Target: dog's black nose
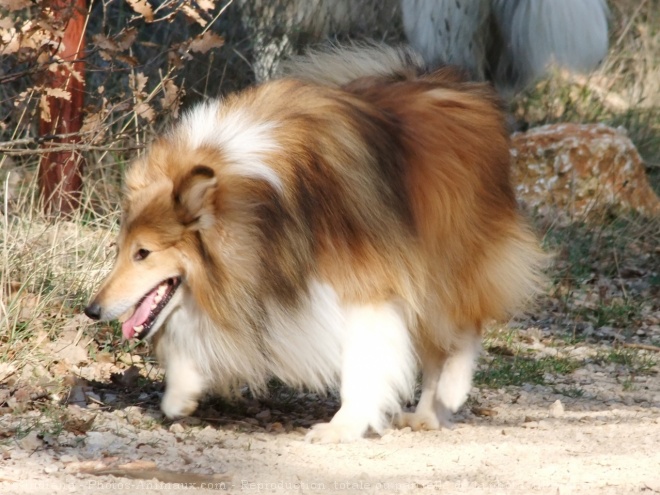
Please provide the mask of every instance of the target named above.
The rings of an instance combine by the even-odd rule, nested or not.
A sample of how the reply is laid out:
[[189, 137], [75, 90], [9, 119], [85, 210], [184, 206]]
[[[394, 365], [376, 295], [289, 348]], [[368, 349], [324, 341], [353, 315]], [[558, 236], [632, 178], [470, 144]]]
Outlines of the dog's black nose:
[[97, 303], [92, 303], [84, 309], [84, 312], [90, 319], [95, 320], [99, 320], [101, 316], [101, 306]]

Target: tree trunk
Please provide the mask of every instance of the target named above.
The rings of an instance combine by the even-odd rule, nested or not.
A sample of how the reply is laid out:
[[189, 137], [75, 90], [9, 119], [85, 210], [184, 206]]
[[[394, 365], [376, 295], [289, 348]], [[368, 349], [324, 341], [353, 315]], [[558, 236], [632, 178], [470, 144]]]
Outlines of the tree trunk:
[[[87, 0], [47, 0], [43, 4], [51, 9], [48, 15], [51, 25], [63, 27], [63, 36], [52, 50], [55, 64], [47, 72], [43, 82], [43, 90], [39, 128], [39, 135], [53, 146], [61, 147], [70, 144], [71, 150], [47, 152], [42, 156], [39, 168], [39, 176], [41, 195], [46, 212], [58, 215], [69, 215], [79, 207], [82, 184], [82, 173], [84, 161], [76, 145], [80, 140], [78, 133], [82, 127], [85, 83], [85, 66], [82, 55], [84, 50], [84, 36]], [[48, 139], [53, 135], [67, 135], [67, 136]]]

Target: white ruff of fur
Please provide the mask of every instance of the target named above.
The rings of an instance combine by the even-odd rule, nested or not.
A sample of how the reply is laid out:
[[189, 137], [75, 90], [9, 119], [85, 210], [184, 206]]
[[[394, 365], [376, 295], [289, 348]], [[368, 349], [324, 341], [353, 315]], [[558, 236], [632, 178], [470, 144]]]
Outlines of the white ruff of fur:
[[165, 352], [188, 355], [201, 377], [216, 391], [227, 393], [227, 384], [247, 384], [255, 393], [264, 392], [269, 379], [275, 376], [291, 386], [303, 386], [319, 392], [338, 385], [341, 367], [341, 355], [345, 337], [344, 312], [334, 291], [329, 286], [314, 281], [310, 285], [309, 297], [294, 314], [274, 305], [267, 305], [269, 326], [261, 342], [248, 339], [245, 334], [214, 327], [214, 323], [202, 313], [190, 297], [173, 313], [168, 324], [168, 330], [162, 339], [168, 339]]
[[275, 376], [291, 386], [302, 387], [321, 392], [338, 385], [341, 377], [342, 407], [330, 427], [315, 429], [313, 437], [322, 441], [350, 441], [358, 439], [370, 427], [381, 433], [388, 424], [389, 416], [398, 412], [402, 400], [410, 399], [413, 391], [417, 362], [403, 312], [394, 303], [343, 308], [334, 290], [325, 284], [311, 282], [308, 301], [291, 314], [275, 304], [267, 305], [269, 326], [261, 343], [242, 339], [239, 335], [215, 327], [211, 321], [200, 313], [189, 298], [171, 315], [167, 333], [163, 335], [164, 360], [169, 380], [162, 410], [175, 417], [192, 401], [196, 402], [200, 397], [203, 383], [210, 390], [228, 393], [227, 384], [245, 384], [258, 393], [264, 390], [268, 380]]
[[223, 153], [228, 165], [225, 173], [263, 180], [267, 182], [277, 191], [281, 193], [283, 189], [282, 181], [275, 171], [264, 162], [264, 155], [280, 149], [278, 145], [272, 136], [272, 130], [276, 124], [267, 122], [256, 123], [244, 112], [240, 110], [234, 110], [224, 111], [221, 100], [210, 100], [196, 106], [184, 115], [178, 128], [186, 141], [194, 150], [203, 146], [208, 146], [219, 150]]
[[291, 314], [275, 303], [266, 304], [269, 316], [270, 326], [265, 339], [272, 365], [272, 372], [282, 381], [296, 387], [304, 387], [320, 392], [338, 384], [343, 344], [346, 338], [345, 317], [336, 293], [330, 286], [314, 282], [310, 284], [310, 301], [301, 311]]

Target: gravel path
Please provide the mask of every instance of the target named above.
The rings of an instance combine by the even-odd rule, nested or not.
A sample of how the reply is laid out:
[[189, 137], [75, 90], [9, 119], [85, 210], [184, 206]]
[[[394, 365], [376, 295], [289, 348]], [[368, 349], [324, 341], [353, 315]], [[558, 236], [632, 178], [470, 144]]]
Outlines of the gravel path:
[[[280, 391], [269, 401], [245, 400], [238, 409], [221, 411], [216, 418], [192, 418], [174, 423], [163, 421], [155, 402], [146, 401], [144, 407], [120, 406], [109, 409], [68, 405], [56, 419], [36, 410], [0, 416], [0, 432], [7, 439], [0, 448], [0, 494], [121, 493], [160, 494], [187, 493], [330, 493], [593, 494], [660, 493], [660, 381], [655, 373], [635, 377], [633, 386], [620, 384], [616, 365], [589, 364], [546, 384], [496, 389], [474, 388], [468, 405], [458, 414], [453, 428], [435, 432], [388, 431], [383, 437], [371, 437], [350, 445], [317, 445], [304, 442], [305, 424], [320, 420], [304, 412], [326, 410], [330, 416], [338, 404], [331, 399]], [[569, 385], [581, 388], [581, 396], [571, 398], [555, 391]], [[105, 398], [104, 391], [91, 392], [87, 392]], [[27, 436], [16, 434], [31, 428]], [[198, 416], [210, 414], [203, 408]], [[134, 479], [137, 475], [152, 479]]]

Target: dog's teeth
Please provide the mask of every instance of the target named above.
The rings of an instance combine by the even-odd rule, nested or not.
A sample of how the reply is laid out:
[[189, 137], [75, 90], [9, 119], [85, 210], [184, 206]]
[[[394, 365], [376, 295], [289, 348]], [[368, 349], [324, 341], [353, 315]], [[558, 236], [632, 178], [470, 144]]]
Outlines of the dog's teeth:
[[155, 304], [157, 304], [162, 300], [162, 296], [160, 295], [156, 295], [154, 298], [154, 303], [155, 303], [153, 307], [152, 306], [152, 310], [154, 306], [155, 308]]
[[167, 284], [163, 284], [158, 288], [157, 292], [157, 296], [162, 296], [165, 292], [167, 289]]
[[152, 310], [156, 309], [157, 308], [157, 304], [152, 304], [150, 308]]
[[134, 326], [133, 329], [136, 333], [140, 333], [144, 328], [144, 325], [140, 325], [138, 326]]

